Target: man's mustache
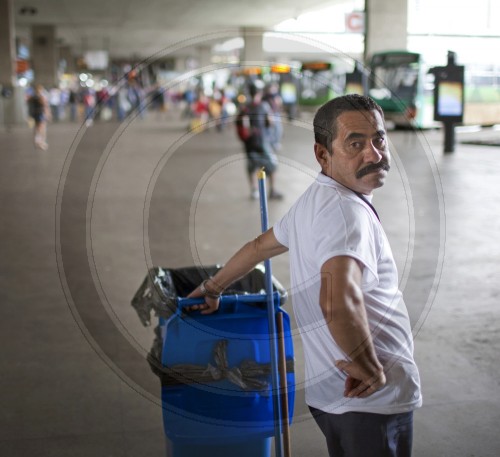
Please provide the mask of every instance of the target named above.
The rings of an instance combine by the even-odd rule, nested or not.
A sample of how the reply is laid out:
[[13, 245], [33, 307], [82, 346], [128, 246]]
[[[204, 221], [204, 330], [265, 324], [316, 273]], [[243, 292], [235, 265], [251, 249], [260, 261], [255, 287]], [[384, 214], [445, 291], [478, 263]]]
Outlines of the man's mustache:
[[359, 179], [368, 174], [374, 171], [381, 169], [388, 171], [390, 170], [390, 166], [388, 162], [384, 161], [383, 161], [376, 163], [367, 165], [366, 167], [360, 170], [356, 173], [356, 178]]

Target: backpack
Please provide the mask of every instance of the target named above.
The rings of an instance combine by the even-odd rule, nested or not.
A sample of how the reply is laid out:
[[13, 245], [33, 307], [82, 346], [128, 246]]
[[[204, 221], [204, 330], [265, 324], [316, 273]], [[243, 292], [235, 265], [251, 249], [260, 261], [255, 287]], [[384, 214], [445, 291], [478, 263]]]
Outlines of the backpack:
[[37, 118], [43, 115], [44, 111], [44, 107], [43, 103], [41, 99], [38, 95], [33, 95], [29, 100], [28, 109], [30, 117], [35, 118]]
[[264, 140], [264, 134], [263, 130], [269, 126], [268, 121], [269, 107], [267, 103], [262, 102], [257, 104], [251, 103], [242, 107], [239, 112], [236, 119], [236, 124], [237, 134], [240, 140], [244, 143], [246, 152], [249, 153], [253, 152], [262, 153], [265, 151]]
[[247, 106], [243, 106], [239, 111], [235, 120], [236, 128], [237, 135], [240, 140], [245, 143], [250, 139], [251, 135], [251, 130], [249, 114]]

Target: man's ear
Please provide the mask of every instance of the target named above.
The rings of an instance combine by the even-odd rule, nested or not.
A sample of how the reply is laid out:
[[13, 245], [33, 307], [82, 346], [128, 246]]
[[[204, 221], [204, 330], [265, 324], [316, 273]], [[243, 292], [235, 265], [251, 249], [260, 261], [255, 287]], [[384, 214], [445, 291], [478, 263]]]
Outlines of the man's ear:
[[327, 149], [322, 145], [318, 143], [314, 143], [314, 150], [317, 162], [321, 165], [322, 169], [323, 169], [327, 162], [328, 157], [329, 153]]

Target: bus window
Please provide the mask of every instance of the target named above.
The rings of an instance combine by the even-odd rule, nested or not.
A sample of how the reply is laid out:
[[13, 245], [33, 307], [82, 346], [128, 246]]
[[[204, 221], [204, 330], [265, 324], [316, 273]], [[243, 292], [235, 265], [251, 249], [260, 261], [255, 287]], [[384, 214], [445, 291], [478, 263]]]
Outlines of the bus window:
[[380, 89], [386, 89], [386, 94], [390, 92], [390, 97], [398, 98], [410, 102], [416, 97], [419, 72], [418, 66], [413, 65], [410, 67], [403, 66], [399, 67], [392, 67], [388, 68], [384, 67], [377, 67], [373, 68], [373, 76], [374, 74], [372, 89], [379, 89], [375, 92], [380, 92]]

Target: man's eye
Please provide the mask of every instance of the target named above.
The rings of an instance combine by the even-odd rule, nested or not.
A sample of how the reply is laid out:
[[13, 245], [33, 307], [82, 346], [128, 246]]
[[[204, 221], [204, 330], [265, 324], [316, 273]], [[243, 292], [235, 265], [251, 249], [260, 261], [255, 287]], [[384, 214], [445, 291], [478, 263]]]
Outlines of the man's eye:
[[360, 142], [353, 142], [352, 144], [351, 142], [351, 147], [354, 148], [356, 148], [357, 149], [362, 147], [362, 143]]
[[381, 147], [385, 145], [385, 138], [381, 137], [379, 137], [374, 140], [374, 144], [378, 147]]

